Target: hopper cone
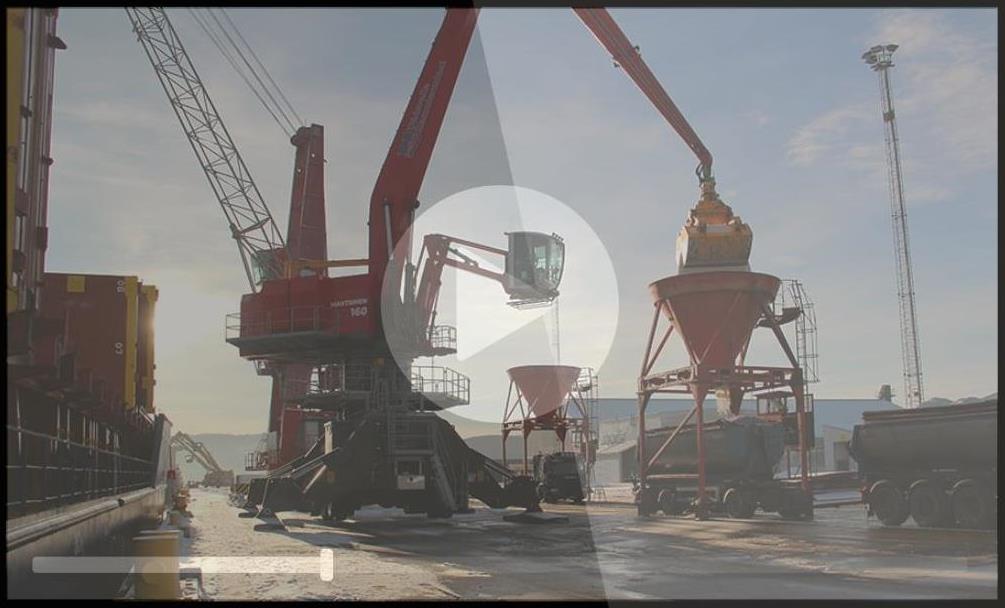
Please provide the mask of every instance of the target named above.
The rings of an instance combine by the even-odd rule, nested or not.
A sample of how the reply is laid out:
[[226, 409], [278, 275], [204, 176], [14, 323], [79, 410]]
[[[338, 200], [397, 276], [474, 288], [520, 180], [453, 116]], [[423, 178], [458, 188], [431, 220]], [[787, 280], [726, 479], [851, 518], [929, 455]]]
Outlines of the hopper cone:
[[747, 343], [756, 324], [763, 314], [762, 305], [771, 305], [781, 284], [780, 279], [767, 274], [738, 271], [724, 272], [705, 272], [671, 276], [650, 284], [650, 290], [655, 302], [666, 301], [664, 311], [673, 323], [676, 331], [680, 332], [689, 348], [692, 363], [714, 368], [733, 368], [742, 348]]
[[550, 416], [562, 405], [580, 375], [580, 367], [553, 365], [528, 365], [509, 368], [508, 374], [513, 382], [515, 382], [528, 407], [531, 418], [546, 418]]

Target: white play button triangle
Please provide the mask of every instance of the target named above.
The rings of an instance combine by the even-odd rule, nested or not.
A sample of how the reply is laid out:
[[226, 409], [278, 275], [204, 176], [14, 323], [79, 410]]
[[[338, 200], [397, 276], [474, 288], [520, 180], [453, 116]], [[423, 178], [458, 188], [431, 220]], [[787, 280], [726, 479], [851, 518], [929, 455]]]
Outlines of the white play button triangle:
[[[471, 273], [461, 271], [456, 274], [456, 293], [450, 295], [454, 297], [455, 315], [457, 326], [457, 360], [462, 362], [472, 357], [546, 315], [550, 313], [550, 305], [527, 309], [517, 309], [507, 304], [508, 297], [499, 283]], [[489, 260], [469, 251], [464, 251], [465, 255], [476, 261], [480, 267], [501, 274], [504, 270]]]
[[[433, 324], [446, 328], [441, 335], [457, 350], [432, 357], [414, 358], [414, 335], [387, 334], [392, 355], [402, 369], [430, 368], [421, 373], [446, 378], [453, 372], [470, 380], [464, 395], [468, 403], [458, 415], [477, 420], [498, 423], [507, 400], [510, 379], [504, 371], [513, 366], [566, 364], [599, 369], [613, 344], [619, 317], [618, 286], [610, 256], [596, 232], [575, 210], [551, 196], [525, 187], [497, 185], [468, 189], [429, 206], [413, 222], [411, 260], [420, 265], [416, 278], [420, 280], [425, 262], [421, 246], [426, 235], [435, 234], [454, 237], [452, 259], [461, 263], [476, 262], [479, 269], [503, 276], [505, 260], [502, 255], [459, 243], [463, 240], [499, 250], [508, 248], [508, 232], [533, 232], [559, 235], [565, 244], [565, 265], [559, 290], [562, 295], [551, 303], [516, 308], [510, 305], [509, 295], [499, 281], [455, 267], [444, 266]], [[430, 383], [425, 396], [437, 400], [443, 383]], [[385, 301], [380, 314], [399, 313]], [[394, 327], [399, 320], [383, 318], [384, 327]]]

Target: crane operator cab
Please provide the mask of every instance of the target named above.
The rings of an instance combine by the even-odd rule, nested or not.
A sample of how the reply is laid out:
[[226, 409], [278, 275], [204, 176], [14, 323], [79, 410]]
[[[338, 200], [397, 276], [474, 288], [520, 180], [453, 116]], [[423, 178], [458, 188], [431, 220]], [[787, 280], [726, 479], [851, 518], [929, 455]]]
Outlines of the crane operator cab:
[[559, 294], [558, 289], [564, 269], [564, 254], [565, 246], [562, 238], [555, 234], [550, 235], [538, 232], [508, 232], [508, 249], [505, 261], [504, 289], [510, 297], [510, 305], [517, 305], [553, 301]]

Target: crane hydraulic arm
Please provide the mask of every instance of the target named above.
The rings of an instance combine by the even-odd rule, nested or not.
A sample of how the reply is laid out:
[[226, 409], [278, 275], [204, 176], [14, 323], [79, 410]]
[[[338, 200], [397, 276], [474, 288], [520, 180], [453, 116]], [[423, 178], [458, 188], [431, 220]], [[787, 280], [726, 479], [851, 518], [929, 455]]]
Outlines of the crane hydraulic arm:
[[696, 171], [700, 184], [700, 199], [690, 211], [685, 224], [677, 238], [676, 254], [679, 273], [702, 271], [749, 270], [749, 257], [752, 244], [752, 231], [719, 197], [715, 190], [715, 181], [712, 174], [712, 156], [643, 60], [640, 54], [606, 10], [602, 8], [575, 8], [575, 12], [612, 56], [616, 64], [627, 73], [698, 158], [699, 164]]
[[167, 15], [162, 7], [141, 8], [127, 6], [126, 11], [139, 41], [142, 45], [227, 219], [232, 236], [237, 242], [243, 265], [251, 287], [254, 292], [262, 280], [285, 276], [285, 241], [251, 175]]
[[[369, 220], [369, 273], [371, 302], [379, 302], [387, 271], [393, 273], [386, 281], [388, 285], [400, 285], [404, 259], [394, 259], [393, 250], [402, 239], [408, 238], [418, 203], [417, 198], [452, 94], [477, 22], [478, 9], [458, 9], [450, 8], [433, 43], [375, 184], [370, 203]], [[399, 251], [410, 251], [410, 245], [407, 241]]]
[[[433, 330], [443, 268], [447, 266], [499, 282], [510, 297], [510, 304], [518, 307], [552, 301], [559, 294], [558, 289], [564, 269], [564, 242], [556, 235], [522, 231], [509, 233], [509, 247], [505, 250], [443, 234], [429, 234], [424, 237], [422, 253], [416, 267], [422, 269], [415, 299], [419, 316], [419, 326], [428, 336]], [[458, 246], [476, 250], [505, 258], [505, 272], [497, 272], [481, 266], [478, 261], [458, 250]]]
[[601, 44], [609, 51], [617, 65], [624, 70], [664, 117], [697, 157], [699, 162], [696, 172], [702, 182], [712, 179], [712, 156], [676, 105], [642, 59], [637, 48], [633, 46], [609, 13], [603, 8], [574, 8], [575, 13], [593, 33]]

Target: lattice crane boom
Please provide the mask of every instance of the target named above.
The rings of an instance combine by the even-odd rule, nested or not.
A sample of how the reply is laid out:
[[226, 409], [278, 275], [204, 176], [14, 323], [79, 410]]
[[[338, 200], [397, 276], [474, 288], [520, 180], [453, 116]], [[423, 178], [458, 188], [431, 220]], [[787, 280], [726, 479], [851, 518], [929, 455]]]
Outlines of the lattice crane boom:
[[163, 8], [159, 7], [146, 8], [126, 7], [126, 11], [136, 34], [146, 53], [195, 154], [226, 217], [233, 237], [237, 242], [243, 265], [253, 292], [263, 279], [283, 277], [285, 273], [285, 246], [282, 234], [272, 216], [247, 167]]
[[172, 437], [171, 442], [175, 449], [187, 451], [207, 472], [214, 473], [219, 473], [224, 470], [201, 442], [196, 442], [189, 435], [179, 432]]

